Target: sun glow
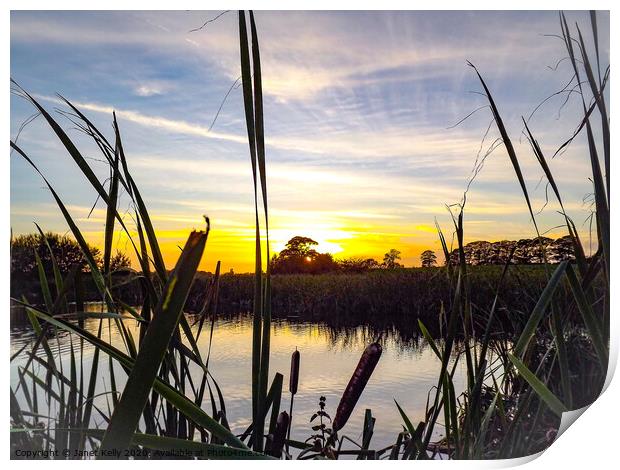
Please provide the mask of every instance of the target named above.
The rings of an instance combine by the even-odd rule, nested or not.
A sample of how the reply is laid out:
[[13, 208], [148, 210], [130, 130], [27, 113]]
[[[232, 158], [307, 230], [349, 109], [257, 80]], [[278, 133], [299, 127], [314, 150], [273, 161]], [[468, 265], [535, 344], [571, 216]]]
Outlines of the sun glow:
[[316, 241], [319, 244], [313, 248], [320, 252], [335, 255], [343, 251], [343, 245], [354, 236], [344, 228], [328, 227], [317, 229], [309, 225], [305, 227], [300, 224], [294, 224], [286, 223], [287, 227], [293, 226], [293, 228], [288, 228], [284, 230], [275, 229], [270, 231], [270, 237], [273, 241], [270, 248], [277, 253], [283, 250], [290, 239], [297, 235], [306, 236]]
[[[283, 217], [277, 219], [278, 225], [288, 229], [270, 229], [270, 256], [280, 252], [285, 248], [288, 241], [295, 236], [306, 236], [316, 241], [317, 245], [313, 247], [318, 253], [330, 253], [335, 259], [358, 258], [372, 258], [380, 262], [384, 254], [392, 248], [398, 249], [403, 255], [403, 262], [408, 266], [418, 264], [419, 253], [425, 249], [439, 250], [435, 239], [409, 230], [405, 227], [397, 228], [377, 225], [372, 227], [363, 226], [343, 220], [338, 224], [309, 224], [304, 226], [298, 222], [303, 217], [304, 211], [296, 213], [296, 217], [289, 220]], [[241, 223], [219, 225], [216, 218], [209, 236], [204, 256], [198, 269], [212, 272], [219, 260], [222, 264], [222, 270], [226, 272], [231, 268], [240, 273], [254, 271], [255, 237], [254, 229]], [[153, 218], [158, 226], [155, 231], [167, 269], [172, 269], [180, 256], [180, 248], [184, 243], [195, 224], [181, 228], [184, 224], [175, 219], [173, 223], [167, 220], [162, 214], [154, 214]], [[127, 253], [134, 267], [138, 266], [136, 255], [128, 238], [121, 230], [116, 230], [112, 250]], [[83, 233], [88, 242], [102, 250], [103, 244], [103, 233], [98, 230], [88, 230]], [[263, 241], [261, 245], [263, 252], [263, 264], [267, 258], [266, 246]], [[137, 232], [130, 230], [132, 238], [137, 242]], [[305, 258], [306, 263], [312, 263], [312, 258]]]

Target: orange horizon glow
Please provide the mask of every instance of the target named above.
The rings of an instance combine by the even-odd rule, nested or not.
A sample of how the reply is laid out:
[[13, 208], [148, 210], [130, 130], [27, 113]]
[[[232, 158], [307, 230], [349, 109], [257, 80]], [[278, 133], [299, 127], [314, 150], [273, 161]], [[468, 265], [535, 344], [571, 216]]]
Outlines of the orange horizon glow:
[[[403, 260], [406, 267], [419, 265], [419, 254], [426, 249], [437, 249], [432, 242], [413, 245], [399, 242], [398, 236], [387, 236], [394, 242], [385, 244], [385, 236], [362, 236], [352, 235], [343, 231], [331, 233], [333, 238], [311, 237], [319, 242], [315, 249], [322, 253], [330, 253], [335, 259], [356, 258], [373, 258], [380, 262], [386, 252], [393, 248], [402, 252]], [[218, 261], [221, 261], [221, 272], [228, 272], [231, 268], [236, 273], [254, 272], [255, 262], [255, 240], [253, 230], [245, 231], [221, 231], [211, 229], [199, 270], [213, 272]], [[180, 250], [193, 228], [174, 231], [155, 231], [167, 269], [172, 269], [179, 258]], [[134, 268], [138, 266], [136, 254], [125, 233], [115, 232], [113, 252], [120, 251], [128, 255]], [[270, 256], [279, 253], [289, 239], [296, 235], [307, 235], [303, 233], [292, 232], [288, 238], [278, 239], [270, 238]], [[84, 235], [88, 243], [103, 250], [103, 234], [95, 233], [88, 233]], [[263, 265], [267, 255], [264, 237], [260, 242], [263, 250]], [[137, 242], [137, 232], [131, 236]]]
[[[439, 265], [443, 264], [443, 252], [436, 232], [416, 227], [410, 232], [404, 227], [402, 233], [358, 233], [353, 226], [349, 232], [343, 228], [338, 230], [319, 232], [284, 231], [274, 230], [275, 236], [270, 234], [270, 256], [279, 253], [289, 239], [296, 235], [309, 236], [319, 242], [315, 248], [318, 252], [331, 254], [335, 259], [358, 258], [372, 258], [381, 263], [384, 254], [393, 248], [401, 251], [401, 263], [408, 267], [420, 266], [420, 253], [429, 249], [436, 253]], [[218, 261], [221, 261], [221, 272], [229, 272], [232, 268], [235, 273], [245, 273], [254, 272], [255, 260], [255, 236], [253, 227], [226, 229], [211, 229], [199, 270], [209, 272], [213, 272]], [[189, 227], [185, 229], [173, 230], [155, 230], [167, 269], [172, 269], [179, 258], [181, 249], [190, 233], [196, 227]], [[138, 266], [136, 254], [125, 232], [116, 231], [113, 244], [113, 252], [120, 251], [128, 255], [134, 268]], [[95, 232], [84, 232], [87, 242], [103, 250], [103, 233]], [[261, 241], [263, 261], [264, 267], [267, 254], [264, 236]], [[560, 231], [546, 234], [551, 238], [556, 238], [566, 235]], [[498, 236], [484, 238], [491, 242], [507, 238]], [[138, 233], [132, 233], [132, 237], [137, 245]], [[479, 238], [466, 239], [466, 243]]]

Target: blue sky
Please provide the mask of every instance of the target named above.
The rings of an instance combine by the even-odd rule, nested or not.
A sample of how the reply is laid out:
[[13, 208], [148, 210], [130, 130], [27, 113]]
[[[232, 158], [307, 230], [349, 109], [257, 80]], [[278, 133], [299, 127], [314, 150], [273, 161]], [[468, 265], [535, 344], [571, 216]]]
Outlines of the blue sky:
[[[542, 208], [546, 193], [542, 174], [525, 138], [521, 139], [521, 116], [528, 116], [543, 99], [565, 86], [573, 74], [565, 57], [562, 41], [547, 35], [560, 34], [558, 12], [257, 12], [256, 17], [260, 40], [264, 89], [270, 216], [273, 247], [277, 252], [292, 235], [309, 235], [337, 257], [364, 256], [379, 258], [393, 246], [402, 251], [405, 265], [419, 264], [419, 252], [428, 248], [441, 251], [433, 226], [436, 217], [450, 237], [450, 218], [444, 205], [460, 202], [491, 117], [485, 108], [457, 127], [448, 128], [485, 102], [477, 77], [465, 60], [473, 61], [487, 81], [514, 142], [536, 208]], [[201, 214], [208, 213], [214, 224], [202, 269], [210, 269], [221, 258], [225, 269], [252, 270], [253, 191], [240, 88], [233, 88], [212, 128], [221, 101], [240, 74], [237, 13], [231, 11], [197, 32], [189, 32], [220, 12], [29, 12], [11, 14], [11, 77], [50, 109], [58, 106], [56, 91], [79, 105], [100, 128], [110, 134], [112, 109], [117, 112], [129, 165], [154, 217], [155, 226], [165, 245], [166, 260], [171, 266], [190, 229], [201, 226]], [[465, 218], [466, 239], [516, 239], [535, 235], [507, 153], [501, 145], [489, 156], [469, 192]], [[86, 218], [96, 195], [40, 117], [22, 131], [18, 142], [47, 175], [92, 243], [101, 243], [104, 214], [102, 205]], [[17, 155], [11, 156], [11, 224], [14, 234], [32, 232], [36, 220], [44, 229], [65, 232], [66, 227], [42, 181]], [[569, 213], [587, 239], [589, 205], [582, 200], [591, 191], [588, 159], [583, 139], [577, 139], [565, 153], [550, 162]], [[531, 119], [532, 130], [548, 157], [573, 131], [580, 120], [581, 104], [575, 93], [563, 107], [565, 93], [547, 102]], [[555, 204], [549, 204], [539, 216], [542, 228], [554, 237], [566, 234]], [[11, 134], [14, 138], [22, 122], [33, 113], [32, 106], [18, 97], [11, 96]], [[609, 14], [598, 13], [602, 65], [609, 63]], [[579, 23], [588, 44], [593, 44], [588, 13], [569, 12], [569, 24]], [[69, 133], [90, 157], [97, 158], [96, 150], [75, 131]], [[492, 126], [483, 144], [483, 152], [499, 136]], [[107, 176], [104, 164], [90, 160], [102, 181]], [[124, 239], [118, 236], [117, 249], [124, 249]]]

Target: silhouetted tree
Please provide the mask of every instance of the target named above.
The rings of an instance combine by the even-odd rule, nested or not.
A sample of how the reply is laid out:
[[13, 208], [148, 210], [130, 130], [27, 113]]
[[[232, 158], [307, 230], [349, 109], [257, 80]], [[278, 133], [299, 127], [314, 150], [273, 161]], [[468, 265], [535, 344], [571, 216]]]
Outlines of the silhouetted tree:
[[424, 250], [426, 251], [422, 252], [420, 258], [422, 267], [431, 267], [436, 265], [437, 263], [437, 258], [434, 252], [430, 250]]
[[296, 236], [288, 241], [284, 250], [280, 254], [280, 256], [288, 257], [291, 256], [314, 256], [317, 252], [311, 247], [318, 245], [318, 242], [308, 237]]
[[[83, 271], [87, 271], [87, 263], [80, 247], [76, 241], [64, 235], [48, 232], [44, 239], [39, 233], [20, 235], [11, 240], [11, 276], [23, 277], [37, 276], [37, 268], [36, 259], [34, 254], [35, 250], [40, 258], [45, 271], [48, 275], [52, 276], [52, 259], [46, 243], [46, 239], [50, 246], [60, 272], [64, 275], [69, 272], [73, 265], [79, 265]], [[101, 254], [98, 248], [89, 246], [90, 252], [97, 263], [101, 264]]]
[[547, 253], [550, 260], [550, 262], [557, 263], [564, 261], [570, 261], [575, 260], [575, 248], [572, 237], [568, 235], [555, 240], [550, 246]]
[[[514, 252], [511, 262], [515, 264], [540, 264], [544, 262], [544, 255], [549, 263], [557, 263], [564, 260], [575, 260], [574, 245], [569, 235], [555, 240], [545, 237], [512, 241], [505, 240], [496, 242], [476, 241], [466, 244], [463, 248], [466, 263], [472, 265], [505, 264], [511, 251], [514, 247]], [[459, 251], [455, 249], [451, 254], [451, 263], [458, 264], [459, 260]]]
[[299, 236], [295, 236], [288, 241], [285, 248], [278, 254], [273, 256], [271, 262], [271, 272], [275, 274], [284, 273], [306, 273], [315, 274], [328, 272], [337, 270], [338, 266], [330, 253], [319, 253], [312, 247], [319, 244], [311, 238]]
[[380, 266], [378, 262], [374, 259], [370, 258], [366, 259], [353, 257], [346, 259], [340, 260], [337, 262], [341, 271], [348, 272], [355, 272], [360, 273], [369, 271], [369, 270], [378, 268]]
[[399, 268], [404, 266], [396, 261], [401, 259], [401, 251], [394, 249], [390, 249], [390, 251], [384, 255], [382, 266], [386, 269], [394, 269]]
[[110, 271], [115, 272], [131, 268], [131, 261], [127, 255], [119, 251], [115, 255], [111, 257], [110, 262]]

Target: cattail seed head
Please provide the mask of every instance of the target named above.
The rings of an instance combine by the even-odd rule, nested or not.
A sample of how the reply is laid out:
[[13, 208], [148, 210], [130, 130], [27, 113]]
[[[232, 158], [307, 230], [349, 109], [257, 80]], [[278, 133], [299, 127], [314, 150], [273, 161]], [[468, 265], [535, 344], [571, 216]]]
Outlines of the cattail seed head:
[[289, 417], [287, 412], [285, 410], [279, 414], [277, 419], [276, 426], [273, 436], [271, 450], [271, 455], [277, 458], [281, 457], [283, 448], [285, 442], [286, 434], [289, 424]]
[[298, 388], [299, 376], [300, 358], [300, 354], [298, 350], [295, 350], [292, 355], [291, 360], [291, 365], [289, 387], [289, 392], [294, 396], [297, 392]]
[[353, 374], [341, 398], [333, 423], [333, 430], [336, 431], [343, 428], [350, 416], [369, 379], [377, 364], [382, 353], [382, 348], [380, 344], [376, 342], [371, 344], [365, 349]]

